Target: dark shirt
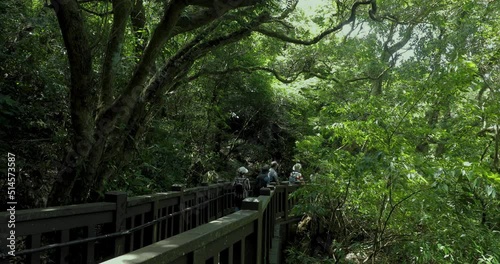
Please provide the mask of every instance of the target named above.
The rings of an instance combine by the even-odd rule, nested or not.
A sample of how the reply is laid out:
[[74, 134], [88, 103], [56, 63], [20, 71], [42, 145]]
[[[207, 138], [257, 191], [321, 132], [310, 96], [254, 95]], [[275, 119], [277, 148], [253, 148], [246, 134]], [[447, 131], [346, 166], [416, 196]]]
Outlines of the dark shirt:
[[260, 190], [260, 188], [266, 187], [269, 182], [269, 178], [267, 174], [262, 174], [262, 173], [258, 175], [256, 179], [256, 188]]

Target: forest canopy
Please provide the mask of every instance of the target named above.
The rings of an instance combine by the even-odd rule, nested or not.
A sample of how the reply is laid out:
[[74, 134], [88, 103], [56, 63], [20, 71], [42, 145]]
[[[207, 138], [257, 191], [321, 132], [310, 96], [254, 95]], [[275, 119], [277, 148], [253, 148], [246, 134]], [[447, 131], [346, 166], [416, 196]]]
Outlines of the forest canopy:
[[0, 58], [0, 150], [16, 154], [19, 173], [17, 177], [19, 205], [28, 208], [99, 201], [108, 190], [125, 190], [134, 195], [167, 190], [174, 182], [194, 186], [202, 182], [233, 178], [238, 166], [247, 166], [253, 174], [272, 160], [279, 161], [281, 176], [285, 179], [295, 162], [301, 162], [307, 185], [295, 194], [299, 200], [294, 213], [305, 216], [307, 220], [288, 256], [289, 263], [336, 263], [344, 260], [389, 263], [500, 263], [500, 85], [500, 0], [434, 0], [430, 1], [392, 0], [299, 1], [295, 0], [54, 0], [50, 1], [6, 0], [0, 2]]

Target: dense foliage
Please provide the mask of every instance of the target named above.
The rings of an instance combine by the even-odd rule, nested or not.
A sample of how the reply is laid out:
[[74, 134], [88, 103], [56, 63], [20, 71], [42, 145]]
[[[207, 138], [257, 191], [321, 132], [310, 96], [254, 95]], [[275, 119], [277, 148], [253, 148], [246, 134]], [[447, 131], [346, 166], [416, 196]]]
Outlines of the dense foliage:
[[457, 1], [453, 3], [437, 2], [423, 6], [411, 5], [390, 5], [399, 14], [412, 10], [394, 21], [379, 24], [369, 19], [356, 25], [366, 29], [359, 34], [332, 38], [331, 42], [318, 45], [314, 51], [324, 56], [315, 64], [321, 77], [318, 83], [302, 88], [304, 96], [315, 102], [317, 112], [309, 119], [314, 132], [298, 142], [298, 157], [308, 164], [307, 173], [316, 175], [315, 181], [297, 194], [303, 203], [296, 209], [297, 213], [305, 213], [308, 229], [302, 231], [305, 245], [297, 243], [291, 252], [290, 262], [318, 263], [318, 258], [312, 259], [307, 256], [326, 256], [325, 263], [335, 263], [346, 259], [353, 262], [366, 261], [388, 263], [500, 263], [500, 201], [498, 194], [500, 187], [499, 145], [498, 62], [498, 18], [499, 2]]
[[236, 168], [244, 164], [255, 174], [262, 164], [277, 160], [282, 164], [281, 171], [286, 176], [294, 162], [301, 161], [308, 184], [296, 193], [300, 201], [294, 213], [305, 216], [299, 227], [296, 240], [288, 251], [288, 263], [332, 263], [368, 261], [382, 263], [500, 263], [500, 113], [499, 108], [500, 84], [500, 1], [447, 0], [419, 1], [383, 0], [360, 1], [154, 0], [85, 0], [49, 1], [1, 1], [0, 100], [0, 150], [17, 154], [17, 189], [20, 207], [38, 207], [99, 200], [106, 191], [119, 189], [138, 194], [167, 190], [173, 182], [191, 185], [233, 177]]

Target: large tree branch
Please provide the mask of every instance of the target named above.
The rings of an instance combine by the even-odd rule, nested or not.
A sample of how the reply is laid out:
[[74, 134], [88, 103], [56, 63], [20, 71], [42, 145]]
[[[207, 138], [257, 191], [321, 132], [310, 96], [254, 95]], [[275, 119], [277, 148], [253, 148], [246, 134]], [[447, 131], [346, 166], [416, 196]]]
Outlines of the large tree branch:
[[206, 7], [193, 14], [189, 14], [180, 18], [176, 26], [175, 35], [183, 33], [194, 30], [208, 24], [213, 21], [221, 17], [229, 11], [234, 9], [256, 5], [258, 1], [256, 0], [215, 0], [210, 1], [202, 0], [187, 0], [188, 5], [196, 5]]
[[[131, 79], [121, 95], [110, 108], [103, 113], [99, 119], [98, 124], [98, 128], [103, 135], [107, 135], [113, 130], [117, 123], [126, 123], [130, 115], [130, 111], [134, 106], [143, 90], [145, 82], [151, 71], [155, 59], [166, 41], [182, 31], [181, 27], [176, 26], [179, 21], [182, 12], [187, 5], [195, 3], [184, 0], [173, 0], [166, 8], [164, 16], [153, 33], [151, 39], [144, 52], [144, 54]], [[240, 0], [236, 1], [226, 0], [215, 0], [213, 1], [197, 1], [196, 3], [205, 3], [212, 2], [216, 10], [223, 11], [227, 8], [237, 8], [247, 6], [255, 5], [258, 0]]]
[[[240, 40], [250, 35], [255, 28], [269, 19], [268, 13], [259, 17], [253, 22], [244, 27], [239, 30], [229, 34], [208, 40], [202, 43], [198, 44], [200, 39], [196, 38], [187, 45], [173, 57], [157, 75], [147, 88], [147, 94], [162, 95], [168, 86], [168, 84], [172, 84], [172, 75], [168, 72], [173, 70], [172, 69], [181, 67], [185, 69], [182, 72], [182, 76], [185, 76], [193, 63], [200, 58], [206, 55], [211, 51], [218, 48]], [[158, 91], [162, 91], [159, 94]]]
[[[221, 10], [217, 10], [214, 8], [205, 8], [194, 14], [190, 14], [189, 16], [184, 16], [180, 18], [176, 26], [175, 35], [181, 34], [190, 31], [194, 30], [208, 24], [213, 21], [222, 16], [222, 15]], [[226, 13], [229, 9], [225, 10], [222, 10], [223, 13]]]
[[111, 1], [109, 0], [77, 0], [78, 3], [85, 3], [98, 2], [102, 2]]
[[102, 13], [96, 12], [86, 8], [82, 7], [80, 7], [80, 9], [91, 14], [101, 17], [105, 17], [111, 14], [112, 14], [112, 12], [108, 12]]
[[264, 28], [259, 28], [255, 30], [264, 35], [274, 38], [279, 39], [286, 42], [303, 45], [312, 45], [317, 43], [325, 37], [335, 32], [339, 31], [346, 25], [354, 21], [355, 21], [357, 8], [362, 5], [372, 5], [372, 10], [370, 10], [370, 14], [375, 12], [376, 8], [375, 0], [368, 1], [362, 1], [354, 3], [352, 7], [351, 6], [351, 11], [350, 15], [348, 19], [341, 22], [334, 27], [326, 30], [310, 40], [302, 40], [291, 37], [284, 34], [269, 30]]
[[[394, 35], [396, 31], [397, 23], [392, 23], [388, 36], [386, 40], [383, 45], [382, 53], [380, 58], [381, 62], [385, 64], [389, 64], [388, 70], [396, 63], [396, 59], [389, 63], [391, 59], [395, 53], [406, 45], [411, 38], [413, 31], [415, 25], [411, 25], [407, 27], [401, 39], [393, 45], [389, 45], [393, 40]], [[373, 80], [372, 85], [372, 95], [377, 96], [382, 95], [382, 85], [387, 71], [383, 71], [381, 75], [377, 79]]]
[[241, 7], [252, 6], [256, 4], [257, 4], [258, 0], [185, 0], [186, 4], [189, 5], [199, 6], [203, 7], [221, 9], [232, 9], [237, 7]]
[[374, 77], [372, 76], [359, 77], [351, 79], [345, 80], [341, 80], [335, 77], [331, 76], [323, 75], [320, 73], [305, 69], [301, 71], [297, 72], [291, 77], [286, 77], [284, 76], [276, 70], [271, 68], [259, 66], [249, 67], [241, 67], [234, 67], [223, 70], [218, 71], [210, 70], [202, 70], [191, 76], [187, 77], [186, 82], [190, 82], [195, 80], [203, 76], [212, 75], [224, 75], [236, 72], [252, 73], [256, 71], [264, 71], [270, 73], [278, 80], [283, 83], [290, 83], [295, 81], [301, 74], [305, 74], [324, 80], [333, 81], [337, 83], [349, 83], [366, 80], [377, 80], [381, 78], [390, 68], [390, 67], [387, 68], [378, 75]]
[[171, 38], [175, 25], [186, 5], [184, 0], [173, 0], [166, 8], [164, 15], [154, 32], [149, 43], [146, 48], [143, 55], [131, 79], [121, 95], [110, 108], [107, 109], [99, 118], [97, 123], [99, 132], [103, 137], [107, 136], [115, 127], [117, 123], [124, 123], [129, 118], [131, 109], [133, 108], [137, 101], [156, 58], [167, 40]]
[[414, 24], [410, 24], [412, 25], [408, 26], [403, 35], [402, 39], [400, 40], [396, 43], [390, 46], [386, 45], [385, 44], [384, 48], [387, 52], [389, 54], [392, 56], [393, 54], [405, 46], [411, 38], [412, 34], [413, 34], [413, 30], [415, 26]]
[[128, 123], [130, 128], [135, 131], [140, 127], [146, 127], [145, 121], [153, 117], [156, 110], [161, 104], [164, 94], [168, 91], [172, 91], [180, 86], [186, 78], [186, 76], [194, 62], [200, 58], [207, 55], [210, 51], [240, 40], [245, 37], [249, 36], [254, 28], [261, 24], [269, 18], [268, 14], [264, 14], [257, 19], [240, 30], [229, 34], [206, 41], [202, 43], [201, 42], [211, 31], [217, 27], [215, 24], [206, 29], [187, 44], [172, 57], [150, 83], [146, 89], [145, 98], [134, 111], [134, 117], [144, 116], [137, 119], [132, 123]]
[[206, 70], [202, 70], [186, 79], [186, 82], [190, 82], [195, 80], [203, 76], [212, 75], [224, 75], [236, 72], [252, 73], [258, 71], [264, 71], [270, 73], [278, 80], [283, 83], [290, 83], [294, 81], [298, 78], [302, 72], [296, 73], [291, 77], [286, 77], [281, 74], [276, 70], [271, 68], [259, 66], [253, 67], [234, 67], [219, 71]]
[[131, 0], [113, 0], [113, 21], [110, 34], [105, 53], [101, 75], [101, 79], [100, 104], [99, 108], [105, 109], [110, 106], [113, 101], [114, 83], [113, 84], [116, 71], [116, 68], [120, 60], [127, 20], [131, 10]]

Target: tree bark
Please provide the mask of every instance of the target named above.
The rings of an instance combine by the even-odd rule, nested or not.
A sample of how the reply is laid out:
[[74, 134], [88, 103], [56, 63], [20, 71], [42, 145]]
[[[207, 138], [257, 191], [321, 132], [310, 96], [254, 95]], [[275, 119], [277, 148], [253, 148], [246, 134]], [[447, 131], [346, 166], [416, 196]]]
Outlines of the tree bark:
[[86, 30], [85, 31], [83, 18], [76, 1], [72, 0], [53, 0], [52, 2], [63, 38], [67, 53], [69, 64], [71, 78], [70, 91], [70, 107], [72, 127], [72, 137], [71, 141], [72, 145], [68, 150], [48, 199], [48, 205], [54, 205], [64, 203], [75, 183], [79, 168], [83, 162], [83, 158], [87, 156], [91, 148], [93, 141], [92, 137], [94, 125], [93, 116], [95, 91], [90, 88], [94, 86], [92, 82], [92, 58]]
[[105, 109], [111, 105], [114, 99], [114, 80], [116, 72], [116, 68], [118, 65], [121, 57], [121, 53], [127, 21], [127, 19], [131, 11], [131, 4], [130, 0], [113, 0], [113, 21], [104, 59], [103, 68], [101, 75], [100, 108]]

